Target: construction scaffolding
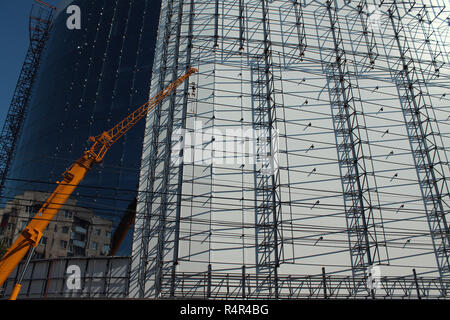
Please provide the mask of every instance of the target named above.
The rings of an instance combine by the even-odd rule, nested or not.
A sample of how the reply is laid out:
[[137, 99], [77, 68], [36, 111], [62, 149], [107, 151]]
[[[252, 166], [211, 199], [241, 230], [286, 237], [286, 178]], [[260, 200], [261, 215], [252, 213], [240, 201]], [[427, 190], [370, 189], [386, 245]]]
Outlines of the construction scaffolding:
[[15, 149], [24, 121], [34, 82], [37, 76], [41, 58], [50, 31], [52, 19], [56, 8], [41, 1], [36, 0], [32, 7], [29, 19], [29, 46], [25, 58], [7, 115], [4, 122], [0, 137], [0, 198], [3, 193], [3, 189], [7, 176], [10, 165], [14, 157]]
[[[346, 215], [353, 277], [355, 281], [354, 286], [355, 291], [365, 290], [365, 284], [366, 272], [372, 266], [378, 243], [373, 216], [372, 198], [368, 170], [369, 164], [364, 154], [370, 150], [365, 150], [364, 145], [367, 138], [363, 138], [360, 128], [357, 105], [362, 101], [354, 87], [349, 65], [346, 55], [338, 17], [338, 9], [336, 1], [328, 1], [325, 9], [316, 11], [316, 17], [317, 25], [323, 25], [330, 24], [329, 32], [318, 39], [324, 67], [324, 72], [327, 76], [331, 109], [342, 184], [344, 204], [344, 208]], [[368, 54], [370, 63], [374, 63], [373, 57]], [[328, 45], [326, 41], [332, 41]], [[358, 14], [362, 15], [360, 9]]]
[[[448, 199], [450, 195], [446, 179], [449, 173], [449, 165], [445, 147], [438, 124], [432, 101], [427, 86], [430, 81], [438, 77], [445, 63], [439, 60], [440, 52], [430, 44], [431, 29], [422, 29], [427, 44], [426, 48], [416, 47], [413, 54], [406, 34], [403, 22], [407, 23], [408, 19], [403, 17], [411, 14], [414, 19], [422, 19], [421, 25], [427, 24], [429, 20], [422, 20], [427, 7], [422, 7], [415, 10], [413, 5], [402, 17], [398, 5], [394, 2], [388, 9], [389, 18], [394, 34], [395, 41], [386, 45], [397, 46], [399, 58], [390, 65], [392, 80], [396, 84], [408, 133], [410, 143], [423, 200], [440, 277], [443, 281], [450, 279], [449, 251], [450, 247], [449, 226], [446, 219], [446, 215], [449, 211]], [[422, 71], [421, 63], [424, 55], [431, 60], [432, 66]], [[445, 295], [449, 287], [443, 283], [443, 291]], [[418, 59], [418, 63], [413, 60]]]
[[[126, 299], [129, 293], [130, 257], [81, 257], [73, 258], [46, 259], [32, 261], [24, 278], [23, 285], [19, 299]], [[251, 274], [232, 274], [216, 272], [204, 272], [200, 273], [176, 273], [175, 295], [187, 298], [202, 299], [265, 299], [273, 297], [267, 292], [262, 292], [259, 288], [260, 279]], [[279, 299], [344, 299], [354, 297], [353, 277], [325, 274], [317, 276], [282, 276], [278, 278], [279, 294]], [[420, 277], [416, 275], [415, 270], [411, 270], [411, 274], [400, 277], [380, 277], [377, 297], [385, 299], [435, 299], [440, 297], [441, 283], [438, 278]], [[4, 289], [0, 288], [0, 299], [5, 299], [9, 297], [17, 276], [15, 271], [4, 285]], [[74, 269], [80, 270], [78, 287], [72, 279]], [[356, 296], [361, 299], [368, 299], [372, 297], [361, 292]], [[67, 283], [74, 284], [76, 288], [69, 287]]]
[[370, 297], [447, 298], [449, 279], [447, 214], [450, 210], [448, 150], [450, 145], [449, 62], [449, 7], [442, 1], [397, 2], [393, 1], [236, 0], [230, 1], [164, 0], [162, 6], [151, 90], [151, 96], [191, 66], [200, 71], [147, 118], [131, 267], [130, 297], [199, 297], [232, 298]]

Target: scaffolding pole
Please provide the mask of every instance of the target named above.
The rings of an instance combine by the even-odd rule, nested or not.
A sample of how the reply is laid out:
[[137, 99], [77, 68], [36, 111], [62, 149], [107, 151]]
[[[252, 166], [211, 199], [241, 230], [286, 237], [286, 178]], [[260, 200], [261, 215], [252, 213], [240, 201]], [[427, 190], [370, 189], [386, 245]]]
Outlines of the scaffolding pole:
[[405, 34], [405, 28], [402, 22], [400, 11], [395, 1], [388, 8], [389, 23], [394, 33], [394, 39], [392, 43], [397, 49], [399, 53], [398, 59], [392, 63], [391, 68], [393, 77], [397, 87], [406, 125], [419, 183], [421, 190], [426, 214], [439, 272], [442, 282], [442, 295], [446, 297], [448, 289], [448, 283], [444, 281], [450, 278], [449, 257], [449, 230], [446, 215], [450, 210], [449, 203], [450, 195], [448, 186], [445, 165], [448, 173], [448, 162], [441, 158], [440, 150], [445, 150], [440, 139], [437, 124], [433, 117], [433, 107], [428, 95], [426, 82], [424, 75], [411, 56], [411, 50]]
[[[369, 267], [373, 265], [378, 245], [374, 224], [372, 222], [373, 210], [368, 175], [363, 147], [364, 142], [361, 138], [360, 127], [358, 116], [360, 112], [355, 106], [361, 100], [354, 91], [338, 20], [339, 10], [335, 1], [326, 1], [326, 12], [322, 9], [317, 11], [319, 15], [322, 10], [322, 16], [326, 14], [330, 25], [329, 31], [321, 42], [326, 41], [332, 41], [333, 47], [324, 61], [328, 62], [325, 66], [325, 70], [328, 80], [328, 87], [340, 169], [348, 232], [349, 245], [355, 293], [369, 290], [366, 279]], [[327, 19], [323, 16], [323, 21]]]

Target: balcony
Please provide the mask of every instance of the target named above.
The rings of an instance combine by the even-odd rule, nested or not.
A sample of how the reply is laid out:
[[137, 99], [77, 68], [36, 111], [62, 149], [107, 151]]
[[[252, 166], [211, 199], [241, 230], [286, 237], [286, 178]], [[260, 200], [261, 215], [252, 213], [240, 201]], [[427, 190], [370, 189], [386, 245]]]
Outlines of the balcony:
[[86, 243], [85, 241], [73, 240], [72, 241], [73, 246], [84, 248], [86, 247]]
[[87, 229], [84, 228], [79, 226], [75, 226], [74, 230], [75, 232], [83, 234], [87, 234]]

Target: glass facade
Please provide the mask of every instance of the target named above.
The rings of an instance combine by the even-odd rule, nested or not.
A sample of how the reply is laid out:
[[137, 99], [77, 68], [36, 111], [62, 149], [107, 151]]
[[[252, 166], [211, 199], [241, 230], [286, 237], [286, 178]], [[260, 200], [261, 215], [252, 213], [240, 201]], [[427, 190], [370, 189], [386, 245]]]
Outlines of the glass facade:
[[[65, 169], [89, 147], [88, 138], [109, 129], [133, 110], [148, 100], [153, 58], [160, 6], [160, 0], [76, 0], [72, 1], [62, 1], [54, 20], [52, 30], [34, 89], [28, 112], [5, 190], [6, 200], [11, 199], [27, 190], [52, 191]], [[143, 121], [117, 142], [106, 156], [103, 163], [94, 167], [74, 193], [77, 205], [94, 209], [95, 214], [111, 220], [116, 227], [129, 204], [136, 196], [144, 130], [145, 125]], [[66, 12], [67, 5], [78, 5], [81, 10], [81, 30], [69, 30], [66, 23], [69, 16]], [[131, 243], [131, 236], [127, 236], [118, 254], [129, 255]]]

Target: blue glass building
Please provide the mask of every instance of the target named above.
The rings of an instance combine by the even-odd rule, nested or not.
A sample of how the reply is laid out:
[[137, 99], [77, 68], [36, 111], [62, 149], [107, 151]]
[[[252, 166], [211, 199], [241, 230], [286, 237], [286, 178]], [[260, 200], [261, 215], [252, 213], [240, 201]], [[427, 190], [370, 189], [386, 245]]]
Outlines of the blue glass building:
[[[5, 195], [7, 200], [28, 190], [52, 191], [65, 169], [89, 147], [88, 138], [110, 128], [136, 108], [148, 100], [160, 5], [160, 0], [63, 0], [58, 7], [37, 80], [34, 87], [23, 129], [5, 188]], [[78, 205], [93, 208], [96, 214], [112, 220], [116, 226], [129, 204], [136, 196], [144, 130], [143, 120], [117, 143], [106, 156], [103, 164], [94, 167], [73, 195]], [[70, 30], [66, 23], [69, 16], [66, 11], [67, 5], [78, 5], [81, 10], [81, 30]], [[118, 254], [128, 255], [131, 247], [131, 237], [129, 234]]]

